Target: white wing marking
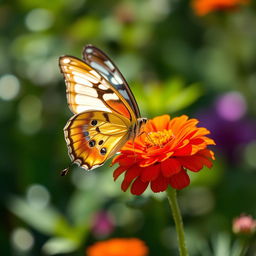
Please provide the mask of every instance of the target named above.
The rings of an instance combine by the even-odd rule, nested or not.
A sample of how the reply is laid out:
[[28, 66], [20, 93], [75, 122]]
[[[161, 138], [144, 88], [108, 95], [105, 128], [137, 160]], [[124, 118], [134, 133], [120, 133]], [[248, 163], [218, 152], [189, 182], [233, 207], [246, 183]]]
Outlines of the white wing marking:
[[63, 61], [62, 62], [66, 64], [70, 63], [71, 60], [69, 58], [65, 58], [61, 60]]
[[95, 109], [95, 107], [99, 107], [107, 109], [107, 108], [101, 100], [97, 98], [88, 96], [88, 95], [77, 94], [75, 97], [75, 103], [79, 105], [81, 105], [90, 106], [90, 107]]
[[[73, 76], [73, 80], [77, 83], [81, 84], [82, 85], [87, 85], [88, 86], [93, 87], [93, 84], [86, 79], [82, 78], [79, 76]], [[70, 77], [69, 80], [71, 80]]]
[[72, 71], [72, 73], [74, 76], [75, 77], [77, 76], [84, 79], [89, 81], [90, 82], [95, 84], [99, 82], [99, 80], [92, 76], [87, 73], [81, 73], [77, 71]]
[[107, 93], [103, 95], [103, 98], [105, 101], [110, 100], [117, 100], [120, 98], [114, 93]]
[[98, 94], [96, 90], [96, 89], [86, 86], [85, 86], [81, 84], [75, 84], [74, 88], [74, 92], [81, 94], [84, 94], [89, 96], [96, 97], [98, 96]]
[[104, 61], [107, 66], [112, 70], [116, 69], [115, 68], [112, 63], [108, 60]]

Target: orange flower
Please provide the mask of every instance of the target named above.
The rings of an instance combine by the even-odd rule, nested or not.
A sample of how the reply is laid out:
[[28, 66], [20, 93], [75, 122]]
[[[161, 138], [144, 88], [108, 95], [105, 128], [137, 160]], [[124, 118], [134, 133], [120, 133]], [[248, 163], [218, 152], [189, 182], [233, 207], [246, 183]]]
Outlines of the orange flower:
[[193, 8], [195, 12], [198, 16], [202, 16], [214, 11], [223, 10], [228, 10], [233, 9], [237, 7], [242, 4], [248, 4], [250, 0], [193, 0], [192, 5]]
[[131, 183], [131, 193], [137, 195], [143, 194], [149, 183], [153, 192], [158, 192], [165, 191], [169, 185], [176, 189], [181, 189], [189, 185], [190, 181], [187, 170], [197, 172], [207, 165], [209, 169], [212, 165], [211, 159], [214, 159], [214, 153], [206, 147], [209, 145], [215, 145], [214, 141], [205, 136], [211, 132], [204, 128], [200, 128], [196, 126], [198, 122], [196, 119], [189, 119], [185, 115], [171, 119], [169, 115], [163, 115], [150, 120], [145, 124], [143, 134], [139, 136], [134, 141], [128, 141], [121, 150], [121, 154], [114, 158], [112, 164], [119, 163], [119, 167], [115, 170], [113, 175], [115, 180], [125, 171], [125, 175], [121, 187], [123, 191], [127, 190]]
[[135, 238], [131, 238], [127, 239], [123, 238], [114, 238], [116, 239], [111, 239], [107, 241], [98, 242], [88, 248], [86, 254], [88, 256], [146, 256], [148, 253], [148, 249], [144, 242], [139, 239]]

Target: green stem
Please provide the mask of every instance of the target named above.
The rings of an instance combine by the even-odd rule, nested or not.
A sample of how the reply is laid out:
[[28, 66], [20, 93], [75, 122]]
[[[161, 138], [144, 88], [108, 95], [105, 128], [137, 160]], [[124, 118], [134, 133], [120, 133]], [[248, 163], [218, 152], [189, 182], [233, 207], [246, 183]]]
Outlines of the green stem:
[[178, 204], [177, 199], [177, 193], [175, 189], [169, 187], [167, 190], [167, 195], [170, 206], [172, 211], [173, 217], [175, 223], [178, 241], [179, 247], [180, 256], [188, 256], [188, 253], [186, 245], [185, 238], [183, 223]]
[[245, 256], [246, 253], [248, 249], [249, 245], [249, 241], [248, 240], [244, 238], [243, 240], [242, 238], [240, 242], [241, 246], [241, 251], [239, 252], [239, 256]]

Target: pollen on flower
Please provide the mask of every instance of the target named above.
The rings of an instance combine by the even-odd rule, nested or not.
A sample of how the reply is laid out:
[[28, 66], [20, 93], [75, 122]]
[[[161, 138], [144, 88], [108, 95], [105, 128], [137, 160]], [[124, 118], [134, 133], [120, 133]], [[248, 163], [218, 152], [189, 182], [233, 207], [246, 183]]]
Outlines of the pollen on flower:
[[163, 146], [172, 140], [174, 137], [172, 130], [162, 130], [164, 131], [153, 132], [149, 132], [146, 137], [145, 142], [148, 147], [153, 146], [157, 146], [161, 147]]

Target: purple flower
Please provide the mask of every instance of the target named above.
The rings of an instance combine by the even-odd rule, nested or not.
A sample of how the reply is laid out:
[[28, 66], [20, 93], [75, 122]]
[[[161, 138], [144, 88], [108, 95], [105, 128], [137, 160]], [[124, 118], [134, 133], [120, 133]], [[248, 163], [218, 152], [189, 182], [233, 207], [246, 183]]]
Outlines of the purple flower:
[[236, 92], [230, 92], [221, 96], [217, 99], [216, 106], [216, 110], [219, 115], [219, 116], [228, 121], [236, 121], [240, 119], [245, 115], [247, 108], [247, 106], [244, 98], [240, 93]]
[[98, 237], [103, 237], [107, 236], [114, 231], [114, 223], [113, 218], [109, 213], [105, 211], [101, 211], [96, 214], [94, 218], [92, 229], [93, 234]]
[[236, 163], [240, 160], [241, 152], [242, 147], [254, 140], [256, 140], [256, 122], [250, 119], [245, 116], [246, 112], [246, 104], [241, 94], [235, 92], [231, 92], [219, 97], [216, 101], [213, 108], [204, 111], [198, 114], [198, 119], [202, 120], [199, 125], [205, 127], [211, 131], [211, 137], [215, 142], [217, 147], [222, 154], [226, 155], [227, 159], [232, 163]]

